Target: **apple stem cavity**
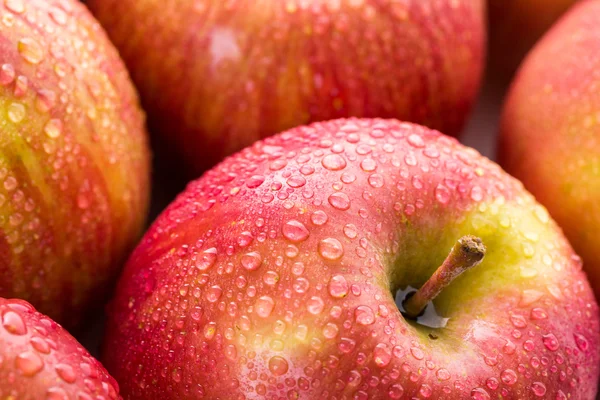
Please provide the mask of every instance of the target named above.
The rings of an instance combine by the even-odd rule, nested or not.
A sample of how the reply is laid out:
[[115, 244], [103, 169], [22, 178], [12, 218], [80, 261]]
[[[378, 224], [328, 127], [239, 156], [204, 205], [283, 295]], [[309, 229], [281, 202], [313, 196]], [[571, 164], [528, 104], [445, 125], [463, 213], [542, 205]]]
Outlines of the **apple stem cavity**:
[[486, 253], [486, 247], [480, 238], [471, 235], [467, 235], [460, 238], [451, 250], [449, 254], [442, 264], [417, 292], [413, 295], [407, 298], [403, 303], [404, 313], [407, 317], [415, 319], [421, 314], [429, 302], [438, 296], [444, 288], [448, 286], [451, 282], [464, 272], [476, 266], [481, 263]]

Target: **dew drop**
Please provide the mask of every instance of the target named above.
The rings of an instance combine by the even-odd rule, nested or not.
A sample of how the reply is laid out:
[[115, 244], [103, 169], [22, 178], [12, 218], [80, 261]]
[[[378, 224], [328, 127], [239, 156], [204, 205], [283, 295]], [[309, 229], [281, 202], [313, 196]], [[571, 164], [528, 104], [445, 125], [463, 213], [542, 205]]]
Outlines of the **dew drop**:
[[[51, 387], [53, 388], [49, 388], [46, 392], [46, 400], [68, 400], [69, 398], [65, 390], [59, 387]], [[79, 398], [76, 400], [85, 400], [85, 397], [79, 396], [83, 398]]]
[[547, 315], [546, 311], [541, 308], [533, 308], [531, 311], [531, 319], [534, 320], [540, 320], [547, 319]]
[[435, 196], [437, 201], [441, 204], [448, 204], [448, 203], [450, 199], [450, 192], [446, 187], [442, 185], [438, 185], [435, 190]]
[[278, 356], [273, 356], [269, 361], [268, 365], [269, 369], [274, 376], [281, 376], [287, 373], [287, 372], [289, 368], [288, 362], [282, 357]]
[[375, 316], [371, 308], [367, 306], [358, 306], [355, 311], [355, 319], [358, 324], [363, 325], [370, 325], [374, 323], [375, 321]]
[[9, 105], [7, 113], [9, 118], [13, 123], [17, 123], [21, 122], [24, 118], [26, 114], [26, 110], [24, 105], [20, 103], [14, 102]]
[[337, 192], [332, 194], [331, 194], [328, 199], [329, 204], [333, 207], [339, 210], [348, 210], [350, 207], [350, 201], [349, 197], [345, 193]]
[[474, 388], [471, 392], [470, 394], [472, 399], [475, 400], [490, 400], [490, 396], [485, 389], [481, 388]]
[[327, 238], [320, 241], [318, 247], [318, 252], [324, 259], [333, 261], [339, 259], [343, 256], [344, 252], [342, 244], [338, 240], [334, 238]]
[[59, 137], [62, 131], [63, 127], [61, 120], [57, 119], [52, 119], [44, 126], [44, 131], [48, 137], [52, 138], [56, 138]]
[[328, 286], [329, 292], [332, 297], [337, 298], [343, 298], [347, 296], [349, 289], [349, 285], [344, 276], [340, 275], [334, 275], [330, 280]]
[[384, 183], [384, 179], [382, 175], [378, 174], [373, 174], [369, 176], [368, 181], [372, 188], [379, 188], [383, 187]]
[[587, 339], [582, 335], [578, 333], [574, 333], [574, 336], [575, 342], [578, 348], [582, 351], [586, 352], [589, 348], [589, 343]]
[[541, 382], [533, 382], [531, 388], [533, 392], [537, 397], [541, 397], [545, 395], [547, 390], [545, 385]]
[[263, 296], [256, 300], [255, 307], [255, 311], [257, 315], [263, 318], [266, 318], [270, 316], [272, 312], [275, 305], [274, 301], [271, 297], [267, 296]]
[[55, 368], [57, 373], [61, 379], [70, 384], [75, 382], [76, 380], [76, 375], [74, 370], [70, 365], [64, 364], [58, 364]]
[[311, 314], [316, 315], [320, 314], [323, 311], [324, 307], [324, 302], [321, 298], [317, 296], [313, 296], [308, 300], [307, 305], [307, 309]]
[[260, 175], [255, 175], [251, 177], [245, 182], [247, 187], [252, 189], [256, 188], [260, 186], [264, 183], [265, 179], [265, 177]]
[[341, 338], [340, 342], [338, 344], [338, 349], [343, 353], [349, 353], [354, 350], [356, 346], [356, 342], [352, 339], [348, 338]]
[[336, 171], [341, 170], [345, 168], [347, 164], [345, 159], [341, 156], [338, 154], [331, 154], [326, 156], [322, 159], [322, 163], [323, 167], [329, 170]]
[[5, 0], [4, 3], [7, 9], [13, 12], [13, 13], [20, 14], [24, 12], [25, 10], [25, 5], [24, 0]]
[[328, 339], [332, 339], [336, 337], [339, 333], [339, 329], [337, 325], [332, 323], [327, 323], [323, 329], [323, 336]]
[[505, 369], [501, 374], [501, 381], [507, 385], [514, 385], [517, 381], [517, 375], [515, 371], [511, 369]]
[[309, 237], [309, 232], [305, 225], [300, 222], [296, 220], [290, 220], [284, 224], [282, 228], [282, 232], [284, 237], [292, 242], [296, 243], [301, 242], [305, 240]]
[[44, 58], [44, 50], [42, 46], [38, 42], [31, 38], [24, 38], [18, 41], [18, 50], [22, 57], [28, 62], [32, 64], [39, 64]]
[[421, 136], [420, 136], [416, 134], [410, 134], [407, 139], [408, 143], [417, 148], [421, 148], [425, 145], [424, 141]]
[[217, 324], [214, 322], [209, 322], [204, 326], [203, 331], [204, 336], [207, 340], [211, 340], [214, 336], [216, 332]]
[[375, 364], [379, 367], [382, 368], [386, 367], [390, 362], [392, 358], [392, 353], [388, 346], [384, 344], [378, 344], [373, 351], [373, 356]]
[[298, 188], [303, 187], [306, 183], [306, 179], [303, 177], [298, 175], [294, 175], [287, 179], [286, 183], [291, 187], [294, 188]]
[[314, 225], [318, 226], [322, 226], [323, 225], [327, 222], [328, 218], [327, 214], [323, 211], [319, 210], [314, 212], [311, 216], [311, 221]]
[[205, 295], [206, 300], [210, 302], [210, 303], [214, 303], [219, 300], [221, 296], [223, 291], [220, 286], [216, 285], [214, 285], [206, 290]]
[[50, 346], [47, 341], [42, 338], [38, 337], [32, 337], [30, 341], [31, 344], [34, 349], [39, 352], [44, 354], [48, 354], [52, 351], [51, 350]]
[[215, 264], [217, 257], [217, 249], [213, 247], [202, 252], [196, 265], [199, 270], [202, 271], [208, 270], [210, 268]]
[[550, 333], [542, 336], [543, 343], [546, 348], [551, 351], [555, 351], [559, 349], [559, 344], [558, 340], [554, 334]]
[[396, 399], [401, 399], [404, 393], [404, 391], [403, 387], [399, 384], [393, 384], [388, 390], [388, 397], [391, 399], [398, 400]]
[[261, 266], [262, 262], [262, 257], [259, 253], [255, 252], [245, 253], [241, 258], [241, 263], [243, 267], [244, 268], [249, 271], [253, 271], [257, 269]]
[[24, 376], [31, 377], [35, 375], [40, 372], [44, 368], [44, 364], [41, 358], [38, 354], [31, 352], [25, 352], [20, 354], [16, 357], [15, 362], [16, 367]]
[[451, 375], [450, 375], [449, 371], [443, 368], [440, 368], [436, 373], [437, 378], [441, 381], [444, 381], [450, 379]]
[[27, 333], [27, 329], [25, 323], [20, 315], [13, 311], [8, 311], [3, 314], [2, 319], [2, 324], [5, 329], [10, 333], [16, 335], [23, 335]]

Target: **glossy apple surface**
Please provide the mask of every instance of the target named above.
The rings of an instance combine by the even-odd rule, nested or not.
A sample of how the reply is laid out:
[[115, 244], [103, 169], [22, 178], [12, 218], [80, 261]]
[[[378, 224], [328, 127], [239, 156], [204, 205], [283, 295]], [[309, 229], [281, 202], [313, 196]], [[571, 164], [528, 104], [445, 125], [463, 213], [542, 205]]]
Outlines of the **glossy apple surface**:
[[544, 38], [527, 59], [508, 96], [503, 113], [499, 157], [501, 164], [512, 174], [521, 180], [525, 185], [548, 209], [561, 226], [577, 252], [584, 259], [584, 266], [597, 295], [600, 295], [600, 116], [600, 96], [598, 91], [600, 63], [600, 1], [589, 1], [577, 6], [560, 21]]
[[[126, 399], [237, 398], [334, 399], [496, 399], [592, 399], [598, 383], [599, 339], [598, 308], [578, 259], [554, 222], [519, 182], [473, 150], [440, 133], [416, 125], [389, 120], [350, 119], [319, 123], [291, 130], [258, 143], [229, 158], [195, 182], [158, 218], [129, 260], [110, 309], [104, 355], [107, 368], [119, 382]], [[444, 260], [459, 237], [470, 234], [480, 237], [488, 248], [483, 263], [460, 276], [433, 301], [447, 326], [433, 329], [403, 318], [394, 301], [396, 290], [421, 286]]]
[[0, 296], [23, 298], [33, 303], [40, 311], [65, 324], [75, 323], [90, 304], [99, 305], [107, 281], [112, 281], [125, 256], [137, 239], [144, 221], [149, 187], [149, 154], [143, 116], [132, 84], [121, 60], [99, 25], [82, 4], [73, 0], [0, 0], [0, 111], [1, 115], [0, 158]]
[[20, 300], [7, 300], [0, 297], [0, 398], [10, 400], [14, 399], [33, 400], [59, 400], [74, 399], [83, 400], [102, 399], [111, 400], [120, 399], [118, 385], [99, 362], [92, 357], [70, 334], [54, 321], [37, 311], [27, 302]]
[[153, 0], [90, 0], [87, 4], [106, 29], [123, 56], [138, 88], [151, 125], [159, 135], [157, 149], [179, 154], [197, 173], [210, 168], [226, 156], [262, 138], [305, 123], [347, 116], [394, 117], [421, 123], [455, 135], [459, 133], [476, 94], [482, 70], [485, 41], [485, 13], [483, 0], [293, 0], [191, 0], [175, 1]]
[[489, 0], [488, 5], [488, 13], [490, 36], [490, 63], [491, 69], [496, 78], [508, 80], [516, 70], [521, 62], [534, 45], [544, 34], [568, 9], [579, 0]]

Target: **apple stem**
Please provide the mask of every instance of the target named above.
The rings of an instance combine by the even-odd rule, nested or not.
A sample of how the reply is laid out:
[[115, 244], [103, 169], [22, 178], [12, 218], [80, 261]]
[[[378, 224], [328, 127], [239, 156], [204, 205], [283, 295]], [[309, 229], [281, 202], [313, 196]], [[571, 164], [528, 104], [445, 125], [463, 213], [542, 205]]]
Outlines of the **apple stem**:
[[405, 300], [403, 304], [405, 315], [411, 318], [417, 318], [423, 311], [429, 302], [439, 295], [440, 292], [446, 287], [456, 278], [464, 272], [480, 264], [484, 257], [486, 252], [486, 248], [481, 239], [471, 235], [467, 235], [460, 238], [453, 247], [448, 256], [441, 265], [419, 290]]

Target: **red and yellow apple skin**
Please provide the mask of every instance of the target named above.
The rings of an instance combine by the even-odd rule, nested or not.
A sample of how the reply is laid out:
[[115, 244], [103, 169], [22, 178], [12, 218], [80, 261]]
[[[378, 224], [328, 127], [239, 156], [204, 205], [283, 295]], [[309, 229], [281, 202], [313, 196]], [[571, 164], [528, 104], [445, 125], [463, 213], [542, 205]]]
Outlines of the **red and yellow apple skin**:
[[180, 155], [197, 173], [211, 167], [228, 155], [262, 138], [305, 123], [349, 116], [374, 117], [393, 117], [420, 123], [457, 135], [478, 91], [486, 42], [484, 0], [292, 0], [178, 0], [90, 0], [87, 4], [104, 26], [126, 62], [138, 88], [151, 125], [158, 133], [161, 149]]
[[490, 45], [490, 65], [493, 72], [501, 80], [512, 77], [517, 68], [526, 55], [535, 44], [544, 34], [577, 0], [490, 0], [488, 4], [488, 10]]
[[[258, 143], [229, 158], [188, 187], [156, 221], [129, 260], [110, 307], [104, 355], [107, 368], [119, 382], [125, 399], [239, 398], [294, 399], [411, 399], [497, 399], [591, 399], [598, 383], [599, 339], [598, 307], [578, 259], [554, 222], [519, 182], [473, 150], [440, 133], [416, 125], [389, 120], [334, 120], [288, 131]], [[480, 236], [489, 250], [482, 264], [460, 276], [435, 301], [436, 308], [449, 319], [446, 328], [431, 329], [402, 318], [391, 293], [410, 285], [418, 288], [444, 260], [456, 239], [467, 234]]]
[[7, 300], [0, 297], [0, 399], [44, 399], [51, 400], [78, 399], [82, 400], [101, 399], [113, 400], [120, 399], [118, 385], [99, 362], [95, 359], [65, 330], [53, 320], [38, 312], [27, 302], [20, 300]]
[[524, 184], [549, 211], [563, 229], [578, 254], [583, 258], [584, 266], [597, 296], [600, 296], [600, 113], [600, 95], [598, 89], [600, 82], [600, 1], [590, 1], [578, 5], [561, 20], [543, 39], [527, 59], [514, 82], [503, 111], [499, 155], [500, 162], [506, 170], [521, 180]]
[[113, 280], [118, 269], [138, 238], [144, 221], [149, 188], [149, 154], [143, 114], [139, 107], [137, 96], [122, 62], [100, 26], [81, 3], [71, 0], [8, 0], [0, 2], [0, 143], [0, 296], [27, 299], [42, 312], [67, 325], [75, 323], [90, 304], [99, 305], [106, 282]]

